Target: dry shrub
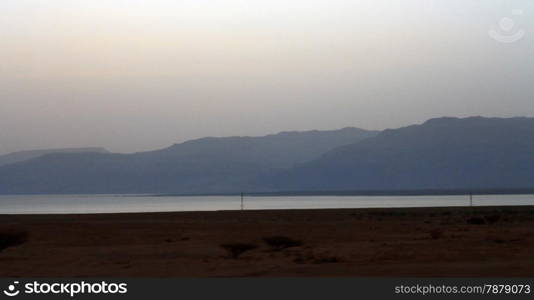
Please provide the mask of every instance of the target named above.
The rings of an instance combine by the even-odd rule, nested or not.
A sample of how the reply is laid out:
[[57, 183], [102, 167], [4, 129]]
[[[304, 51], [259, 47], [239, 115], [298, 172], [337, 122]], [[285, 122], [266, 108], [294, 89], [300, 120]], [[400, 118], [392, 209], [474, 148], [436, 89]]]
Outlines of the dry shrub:
[[257, 248], [258, 247], [256, 244], [248, 243], [227, 243], [225, 244], [220, 245], [220, 246], [227, 251], [230, 258], [237, 259], [239, 258], [239, 256], [246, 252]]
[[485, 221], [490, 224], [493, 224], [499, 221], [501, 217], [500, 215], [489, 215], [484, 217]]
[[308, 252], [310, 253], [298, 253], [293, 261], [298, 264], [302, 264], [311, 263], [316, 264], [333, 263], [337, 263], [342, 262], [342, 259], [336, 256], [326, 253], [316, 254], [312, 252]]
[[443, 235], [443, 231], [439, 229], [434, 229], [429, 232], [429, 233], [432, 239], [436, 240], [441, 238]]
[[273, 250], [278, 251], [288, 248], [293, 247], [301, 246], [302, 242], [300, 240], [296, 240], [285, 236], [272, 236], [268, 237], [263, 237], [264, 242], [268, 244]]
[[26, 242], [29, 235], [25, 232], [17, 231], [3, 231], [5, 232], [0, 232], [0, 251], [1, 251], [9, 247], [12, 247], [20, 245]]
[[466, 220], [466, 222], [470, 224], [477, 225], [481, 225], [485, 224], [485, 220], [483, 218], [477, 217], [472, 217]]

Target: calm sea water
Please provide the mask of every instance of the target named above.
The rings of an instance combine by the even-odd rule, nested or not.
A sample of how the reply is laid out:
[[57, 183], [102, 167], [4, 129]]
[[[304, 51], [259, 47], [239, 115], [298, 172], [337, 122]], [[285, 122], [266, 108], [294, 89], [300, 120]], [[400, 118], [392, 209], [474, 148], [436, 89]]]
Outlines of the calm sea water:
[[[12, 214], [95, 213], [148, 212], [195, 211], [240, 210], [240, 196], [184, 196], [164, 197], [160, 196], [104, 195], [18, 195], [16, 196], [0, 196], [0, 214]], [[331, 208], [361, 208], [384, 207], [429, 207], [452, 206], [469, 206], [469, 196], [265, 196], [257, 197], [247, 196], [244, 201], [245, 209], [255, 210], [260, 209], [308, 209]], [[519, 205], [534, 205], [534, 195], [482, 195], [473, 197], [473, 205], [478, 206]]]

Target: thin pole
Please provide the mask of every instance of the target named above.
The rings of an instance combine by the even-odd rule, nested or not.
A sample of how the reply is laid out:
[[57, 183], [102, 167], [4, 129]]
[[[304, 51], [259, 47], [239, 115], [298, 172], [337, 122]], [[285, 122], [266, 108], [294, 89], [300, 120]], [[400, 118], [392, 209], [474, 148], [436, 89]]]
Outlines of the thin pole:
[[244, 195], [242, 191], [241, 193], [241, 209], [243, 212], [244, 208]]
[[471, 193], [469, 194], [470, 198], [470, 205], [472, 208], [473, 204], [473, 194]]

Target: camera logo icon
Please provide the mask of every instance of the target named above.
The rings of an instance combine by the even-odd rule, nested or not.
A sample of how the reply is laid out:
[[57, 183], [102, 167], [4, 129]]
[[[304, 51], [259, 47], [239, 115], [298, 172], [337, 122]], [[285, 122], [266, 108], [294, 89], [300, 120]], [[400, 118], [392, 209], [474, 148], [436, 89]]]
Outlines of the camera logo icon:
[[[515, 19], [507, 17], [503, 17], [498, 24], [498, 28], [490, 30], [488, 33], [490, 37], [498, 42], [503, 43], [513, 43], [518, 41], [522, 39], [526, 35], [526, 31], [523, 29], [516, 29], [516, 24]], [[517, 16], [523, 16], [523, 11], [517, 9], [512, 11], [512, 15]]]
[[14, 281], [13, 284], [10, 284], [7, 289], [8, 290], [4, 290], [3, 292], [5, 295], [10, 297], [17, 296], [20, 292], [16, 287], [19, 283], [19, 281]]

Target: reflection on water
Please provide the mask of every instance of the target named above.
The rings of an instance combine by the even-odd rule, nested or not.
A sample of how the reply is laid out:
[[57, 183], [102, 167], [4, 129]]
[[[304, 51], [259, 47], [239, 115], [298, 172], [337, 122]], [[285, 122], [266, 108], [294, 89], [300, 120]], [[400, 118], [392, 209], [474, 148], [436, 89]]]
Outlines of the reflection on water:
[[[138, 212], [197, 211], [236, 210], [240, 209], [240, 196], [178, 196], [174, 197], [121, 195], [18, 195], [16, 196], [0, 196], [0, 214], [39, 214], [62, 213], [105, 213]], [[428, 207], [451, 206], [469, 206], [469, 196], [448, 196], [285, 196], [245, 197], [245, 209], [307, 209], [330, 208], [360, 208], [383, 207]], [[534, 205], [534, 195], [482, 195], [473, 197], [473, 205], [478, 206], [515, 205]]]

